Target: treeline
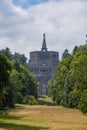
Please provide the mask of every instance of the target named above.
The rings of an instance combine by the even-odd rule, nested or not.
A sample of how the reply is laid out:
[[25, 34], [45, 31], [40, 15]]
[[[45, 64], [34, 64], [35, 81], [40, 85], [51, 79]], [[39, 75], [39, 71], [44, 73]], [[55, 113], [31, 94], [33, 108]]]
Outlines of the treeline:
[[62, 58], [57, 68], [56, 73], [52, 79], [50, 80], [48, 84], [49, 94], [52, 98], [54, 102], [59, 105], [66, 106], [64, 107], [76, 108], [83, 112], [83, 113], [87, 113], [87, 44], [85, 45], [77, 47], [79, 46], [75, 46], [72, 53], [71, 55], [67, 49], [63, 52]]
[[38, 94], [37, 96], [38, 83], [33, 75], [30, 73], [28, 68], [27, 67], [27, 59], [24, 54], [22, 54], [16, 53], [12, 54], [9, 48], [4, 49], [0, 50], [0, 109], [1, 109], [5, 107], [14, 107], [15, 103], [32, 104], [36, 104], [37, 102], [37, 98]]

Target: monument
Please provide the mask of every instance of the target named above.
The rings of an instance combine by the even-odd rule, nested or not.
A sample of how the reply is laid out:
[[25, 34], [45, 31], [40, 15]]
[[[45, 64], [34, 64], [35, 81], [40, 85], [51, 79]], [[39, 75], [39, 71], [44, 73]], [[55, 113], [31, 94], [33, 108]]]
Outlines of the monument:
[[34, 51], [30, 52], [29, 68], [30, 71], [35, 75], [37, 80], [38, 80], [39, 85], [39, 89], [38, 92], [39, 96], [41, 96], [48, 95], [47, 84], [47, 83], [51, 78], [55, 72], [57, 66], [59, 61], [59, 53], [54, 51], [48, 51], [47, 47], [46, 42], [45, 34], [43, 34], [43, 40], [42, 47], [40, 51]]

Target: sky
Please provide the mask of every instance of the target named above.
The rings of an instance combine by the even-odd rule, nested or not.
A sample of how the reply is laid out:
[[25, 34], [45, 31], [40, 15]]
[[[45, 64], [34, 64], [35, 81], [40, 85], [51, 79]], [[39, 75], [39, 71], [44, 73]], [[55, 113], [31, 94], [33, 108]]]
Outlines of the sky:
[[46, 41], [47, 47], [49, 51], [58, 51], [60, 56], [60, 58], [65, 49], [68, 49], [70, 53], [72, 52], [73, 48], [77, 45], [83, 45], [86, 43], [87, 37], [86, 39], [87, 29], [87, 0], [0, 0], [0, 50], [9, 47], [12, 53], [17, 52], [22, 53], [20, 54], [25, 54], [26, 57], [29, 58], [29, 53], [32, 51], [40, 51], [42, 46], [43, 34], [44, 32], [46, 35]]

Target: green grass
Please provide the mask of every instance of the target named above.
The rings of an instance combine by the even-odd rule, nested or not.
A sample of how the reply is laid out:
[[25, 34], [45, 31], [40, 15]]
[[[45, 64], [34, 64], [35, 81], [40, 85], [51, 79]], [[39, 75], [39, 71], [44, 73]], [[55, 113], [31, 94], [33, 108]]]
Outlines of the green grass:
[[65, 108], [57, 106], [38, 105], [34, 106], [22, 105], [16, 105], [16, 109], [10, 110], [9, 111], [7, 115], [4, 115], [0, 114], [0, 130], [87, 130], [87, 116], [83, 115], [82, 113], [77, 110]]
[[47, 96], [44, 97], [42, 97], [38, 98], [38, 104], [41, 105], [50, 105], [48, 106], [52, 105], [51, 106], [56, 104], [52, 101], [52, 99]]
[[34, 126], [34, 122], [33, 124], [28, 122], [30, 121], [29, 120], [25, 121], [27, 120], [22, 120], [22, 117], [17, 115], [18, 116], [4, 115], [0, 115], [0, 130], [2, 130], [3, 127], [3, 130], [44, 130], [45, 128], [45, 130], [49, 128], [37, 126]]

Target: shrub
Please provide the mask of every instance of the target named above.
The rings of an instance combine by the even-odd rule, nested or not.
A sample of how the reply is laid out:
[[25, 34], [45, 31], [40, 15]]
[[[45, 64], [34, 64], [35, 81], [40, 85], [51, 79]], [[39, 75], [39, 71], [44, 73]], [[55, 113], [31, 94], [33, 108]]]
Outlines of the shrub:
[[79, 102], [78, 107], [81, 112], [85, 114], [87, 113], [87, 90], [84, 90], [81, 95], [80, 101]]
[[20, 104], [23, 103], [23, 95], [19, 92], [17, 92], [15, 96], [15, 102]]
[[32, 105], [36, 105], [37, 103], [36, 98], [35, 100], [34, 96], [28, 95], [26, 95], [23, 100], [23, 103], [26, 104]]

